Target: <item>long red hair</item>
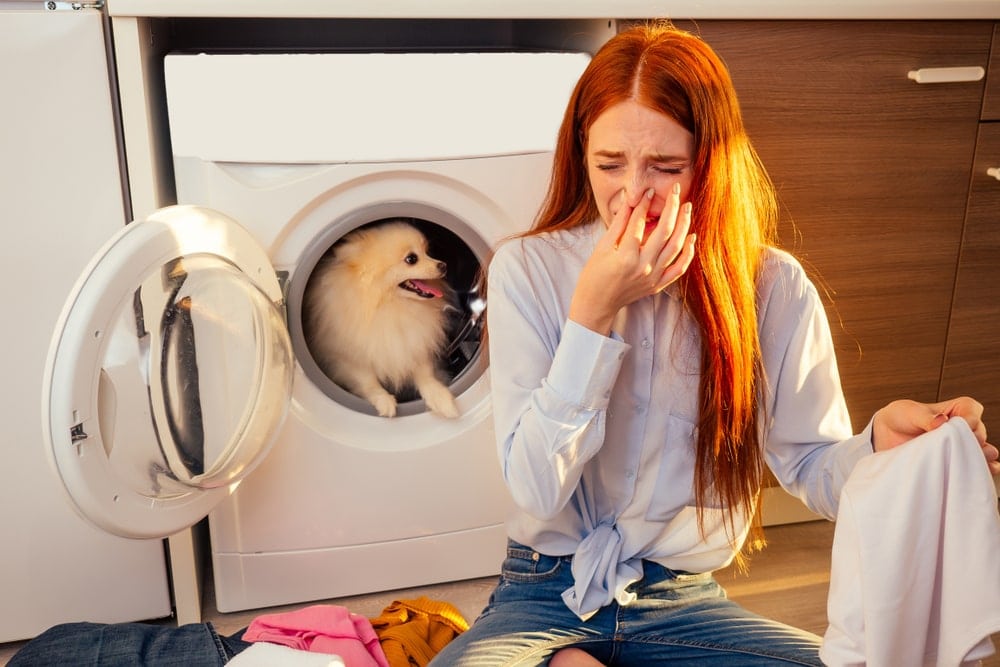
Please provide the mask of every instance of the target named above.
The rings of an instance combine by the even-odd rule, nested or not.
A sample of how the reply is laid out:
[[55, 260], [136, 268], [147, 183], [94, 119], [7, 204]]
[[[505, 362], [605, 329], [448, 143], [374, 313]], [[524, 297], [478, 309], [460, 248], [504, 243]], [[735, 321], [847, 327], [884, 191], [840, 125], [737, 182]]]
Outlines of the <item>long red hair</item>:
[[[693, 263], [679, 282], [686, 306], [702, 334], [699, 421], [694, 488], [700, 518], [705, 507], [723, 506], [728, 512], [727, 526], [735, 544], [734, 511], [755, 512], [764, 475], [761, 396], [764, 381], [758, 334], [755, 289], [764, 249], [775, 242], [777, 209], [773, 186], [747, 136], [737, 98], [727, 68], [714, 51], [699, 38], [665, 23], [649, 23], [621, 31], [598, 51], [574, 89], [558, 135], [551, 181], [545, 201], [530, 234], [577, 226], [597, 219], [599, 215], [587, 175], [586, 154], [589, 128], [600, 115], [614, 105], [630, 99], [665, 114], [692, 133], [694, 140], [691, 232], [697, 234], [697, 250]], [[758, 518], [748, 545], [750, 551], [763, 543]]]

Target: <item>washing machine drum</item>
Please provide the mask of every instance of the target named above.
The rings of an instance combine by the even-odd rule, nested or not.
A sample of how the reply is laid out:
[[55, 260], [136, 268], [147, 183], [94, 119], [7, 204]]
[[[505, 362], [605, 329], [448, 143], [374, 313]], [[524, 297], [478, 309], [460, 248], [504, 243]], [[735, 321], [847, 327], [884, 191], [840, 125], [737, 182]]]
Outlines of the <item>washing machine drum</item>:
[[57, 325], [45, 371], [43, 401], [48, 454], [75, 506], [86, 518], [112, 534], [135, 538], [164, 537], [199, 521], [263, 459], [288, 409], [294, 363], [282, 306], [281, 287], [264, 249], [238, 223], [215, 211], [193, 206], [175, 206], [160, 210], [146, 220], [125, 226], [94, 258], [74, 287]]

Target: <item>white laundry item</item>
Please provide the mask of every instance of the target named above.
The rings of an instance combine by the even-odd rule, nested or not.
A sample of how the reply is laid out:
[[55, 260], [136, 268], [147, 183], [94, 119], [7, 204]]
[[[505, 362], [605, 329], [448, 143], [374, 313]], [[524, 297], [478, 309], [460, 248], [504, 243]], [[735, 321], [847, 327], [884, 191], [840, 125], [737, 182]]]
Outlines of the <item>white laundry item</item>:
[[990, 635], [1000, 630], [1000, 523], [995, 486], [984, 463], [981, 448], [964, 419], [952, 418], [949, 422], [897, 448], [865, 458], [857, 464], [842, 491], [834, 538], [828, 609], [829, 624], [819, 656], [830, 667], [904, 667], [928, 665], [956, 667], [994, 654]]
[[265, 642], [256, 642], [238, 654], [226, 664], [236, 667], [273, 667], [277, 665], [284, 667], [346, 667], [341, 657], [335, 655], [301, 650], [282, 645]]

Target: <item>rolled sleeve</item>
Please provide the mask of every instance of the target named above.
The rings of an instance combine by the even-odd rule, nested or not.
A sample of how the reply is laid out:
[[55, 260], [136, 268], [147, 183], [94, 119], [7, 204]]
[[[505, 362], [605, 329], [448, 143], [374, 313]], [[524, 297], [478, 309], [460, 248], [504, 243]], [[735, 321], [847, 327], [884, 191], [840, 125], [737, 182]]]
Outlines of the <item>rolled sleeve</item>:
[[814, 448], [806, 458], [803, 468], [808, 472], [800, 476], [798, 484], [785, 488], [794, 493], [810, 510], [833, 521], [838, 514], [841, 491], [858, 462], [873, 454], [871, 439], [871, 423], [860, 433], [833, 444]]

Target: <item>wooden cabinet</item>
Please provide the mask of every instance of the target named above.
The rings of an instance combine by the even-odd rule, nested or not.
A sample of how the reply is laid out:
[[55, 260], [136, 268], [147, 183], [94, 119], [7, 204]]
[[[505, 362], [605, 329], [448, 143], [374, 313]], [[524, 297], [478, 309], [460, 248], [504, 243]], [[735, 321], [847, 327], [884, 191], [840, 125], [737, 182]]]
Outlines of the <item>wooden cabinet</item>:
[[987, 82], [983, 105], [982, 121], [1000, 121], [1000, 22], [994, 26], [993, 45], [990, 60], [990, 64], [987, 74]]
[[[918, 84], [907, 78], [910, 70], [933, 67], [988, 66], [994, 24], [990, 21], [709, 21], [681, 25], [702, 35], [727, 62], [741, 100], [749, 132], [776, 185], [781, 206], [781, 243], [801, 259], [823, 294], [836, 345], [844, 388], [856, 430], [864, 427], [875, 410], [897, 397], [930, 402], [958, 390], [999, 398], [1000, 368], [996, 360], [997, 303], [998, 197], [1000, 183], [976, 176], [968, 224], [966, 212], [985, 82]], [[941, 383], [947, 345], [950, 376], [963, 375]], [[989, 312], [993, 325], [985, 324], [983, 312]], [[980, 154], [976, 169], [988, 158]], [[984, 136], [979, 153], [988, 149]]]
[[993, 425], [992, 434], [995, 443], [1000, 417], [1000, 121], [1000, 87], [1000, 25], [994, 34], [990, 75], [988, 81], [971, 180], [970, 191], [961, 248], [941, 386], [941, 396], [946, 397], [961, 394], [971, 394], [984, 403], [987, 423]]

